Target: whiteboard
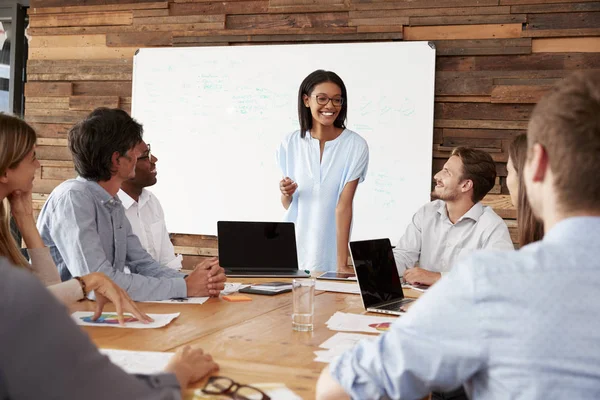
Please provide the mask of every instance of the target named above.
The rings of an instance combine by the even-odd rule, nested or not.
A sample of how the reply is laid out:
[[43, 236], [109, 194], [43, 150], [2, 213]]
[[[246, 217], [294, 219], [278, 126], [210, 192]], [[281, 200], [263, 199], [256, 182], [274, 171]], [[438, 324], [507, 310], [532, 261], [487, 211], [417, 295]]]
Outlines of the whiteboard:
[[140, 49], [134, 58], [132, 116], [144, 126], [144, 138], [157, 158], [158, 183], [150, 189], [159, 198], [164, 209], [169, 233], [216, 234], [218, 220], [262, 221], [281, 221], [285, 212], [280, 202], [279, 182], [282, 177], [276, 161], [276, 150], [285, 135], [298, 129], [297, 96], [299, 85], [308, 74], [317, 69], [333, 70], [342, 78], [348, 90], [348, 127], [366, 139], [370, 150], [370, 163], [366, 179], [359, 186], [355, 197], [352, 240], [387, 237], [395, 241], [400, 238], [417, 209], [430, 200], [432, 157], [435, 60], [435, 49], [427, 42], [384, 42], [372, 43], [202, 47]]

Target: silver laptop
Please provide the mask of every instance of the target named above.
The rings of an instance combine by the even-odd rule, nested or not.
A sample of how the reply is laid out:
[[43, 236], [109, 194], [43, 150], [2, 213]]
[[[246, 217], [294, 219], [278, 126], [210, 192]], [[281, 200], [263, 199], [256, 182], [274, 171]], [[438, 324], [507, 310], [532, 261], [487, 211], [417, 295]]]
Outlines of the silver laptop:
[[404, 297], [401, 282], [395, 262], [391, 244], [389, 239], [374, 239], [376, 240], [354, 241], [349, 243], [349, 248], [359, 287], [364, 308], [370, 312], [398, 315], [403, 314], [401, 307], [413, 301]]
[[218, 251], [220, 264], [225, 270], [225, 274], [229, 277], [307, 277], [311, 274], [299, 269], [298, 263], [294, 223], [288, 222], [262, 222], [218, 221]]

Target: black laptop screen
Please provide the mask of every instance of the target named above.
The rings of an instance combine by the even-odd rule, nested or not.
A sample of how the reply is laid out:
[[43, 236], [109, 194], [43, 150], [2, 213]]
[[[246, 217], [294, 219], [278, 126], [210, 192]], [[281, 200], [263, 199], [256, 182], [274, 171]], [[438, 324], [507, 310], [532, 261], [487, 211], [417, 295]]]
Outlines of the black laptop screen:
[[297, 253], [295, 235], [294, 224], [289, 222], [244, 222], [218, 221], [218, 243], [220, 264], [223, 268], [238, 270], [242, 269], [261, 270], [291, 270], [298, 269]]
[[350, 250], [356, 274], [365, 308], [372, 307], [381, 303], [396, 300], [400, 300], [404, 298], [401, 283], [395, 262], [391, 245], [389, 239], [378, 239], [376, 240], [371, 240], [350, 242]]

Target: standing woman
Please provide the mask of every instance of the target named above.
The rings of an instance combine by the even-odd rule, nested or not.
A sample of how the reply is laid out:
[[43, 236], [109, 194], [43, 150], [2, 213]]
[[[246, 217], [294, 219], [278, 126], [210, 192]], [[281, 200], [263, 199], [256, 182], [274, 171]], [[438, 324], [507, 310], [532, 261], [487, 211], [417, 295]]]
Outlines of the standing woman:
[[[26, 123], [18, 118], [0, 113], [0, 257], [5, 257], [14, 265], [27, 269], [43, 282], [59, 301], [67, 305], [85, 298], [89, 292], [94, 291], [96, 298], [96, 312], [93, 319], [97, 319], [100, 315], [104, 304], [109, 301], [115, 304], [119, 321], [123, 324], [123, 311], [129, 311], [142, 322], [152, 321], [149, 317], [140, 311], [124, 290], [119, 287], [102, 273], [93, 273], [64, 282], [61, 282], [58, 272], [48, 249], [43, 242], [35, 224], [32, 205], [32, 192], [35, 173], [40, 164], [36, 157], [35, 149], [36, 135], [34, 130]], [[10, 232], [9, 220], [11, 213], [25, 243], [32, 263], [29, 263], [22, 255]]]
[[527, 137], [524, 133], [517, 136], [509, 146], [509, 158], [507, 164], [507, 187], [511, 197], [511, 201], [517, 209], [518, 232], [519, 246], [522, 247], [528, 244], [542, 239], [544, 234], [543, 226], [535, 217], [529, 204], [522, 176], [522, 172], [524, 167], [527, 155]]
[[300, 129], [286, 136], [278, 149], [278, 161], [284, 177], [280, 182], [281, 202], [286, 211], [284, 219], [295, 223], [300, 269], [315, 271], [334, 271], [347, 272], [348, 246], [353, 214], [353, 201], [358, 184], [364, 180], [368, 168], [369, 154], [367, 142], [356, 133], [345, 128], [348, 103], [346, 88], [341, 78], [332, 71], [317, 70], [306, 77], [300, 86], [298, 97], [298, 110]]

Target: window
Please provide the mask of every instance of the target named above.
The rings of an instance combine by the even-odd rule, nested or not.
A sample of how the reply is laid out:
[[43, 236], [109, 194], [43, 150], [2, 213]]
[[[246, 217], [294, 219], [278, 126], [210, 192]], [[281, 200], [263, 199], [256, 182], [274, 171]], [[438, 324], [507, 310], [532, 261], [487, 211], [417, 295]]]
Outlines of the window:
[[0, 111], [14, 114], [19, 116], [23, 116], [24, 108], [24, 94], [25, 68], [28, 49], [25, 34], [25, 27], [27, 23], [27, 18], [26, 9], [22, 2], [2, 2], [0, 5]]

